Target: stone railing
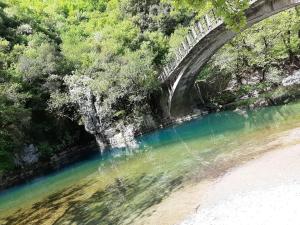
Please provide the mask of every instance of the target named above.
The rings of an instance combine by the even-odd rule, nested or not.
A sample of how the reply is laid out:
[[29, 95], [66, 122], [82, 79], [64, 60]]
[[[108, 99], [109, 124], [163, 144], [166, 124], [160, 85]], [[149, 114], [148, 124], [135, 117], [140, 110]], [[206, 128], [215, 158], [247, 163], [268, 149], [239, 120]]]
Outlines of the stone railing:
[[[216, 13], [215, 9], [211, 9], [208, 13], [201, 18], [192, 25], [189, 30], [188, 33], [180, 45], [178, 49], [177, 49], [173, 60], [165, 65], [159, 77], [159, 79], [162, 83], [169, 79], [173, 79], [170, 76], [180, 63], [193, 48], [196, 44], [200, 41], [209, 33], [224, 22], [223, 21], [222, 19], [216, 15]], [[249, 3], [252, 4], [259, 0], [250, 0]]]
[[165, 65], [159, 79], [163, 82], [169, 78], [170, 74], [175, 70], [178, 65], [185, 57], [196, 44], [201, 40], [212, 30], [224, 22], [218, 17], [217, 17], [214, 9], [212, 9], [204, 16], [199, 20], [189, 29], [188, 33], [180, 45], [177, 49], [175, 55], [175, 59]]

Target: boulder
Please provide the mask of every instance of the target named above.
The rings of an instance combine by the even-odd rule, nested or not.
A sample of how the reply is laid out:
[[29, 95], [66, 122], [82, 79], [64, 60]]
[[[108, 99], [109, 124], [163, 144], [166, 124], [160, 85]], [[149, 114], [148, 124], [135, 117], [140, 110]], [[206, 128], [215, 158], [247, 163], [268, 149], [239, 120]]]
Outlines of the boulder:
[[133, 124], [127, 125], [119, 124], [115, 127], [117, 128], [111, 128], [106, 131], [105, 130], [105, 135], [108, 139], [109, 145], [113, 148], [129, 148], [133, 149], [138, 147], [138, 144], [136, 140], [135, 139], [135, 128]]

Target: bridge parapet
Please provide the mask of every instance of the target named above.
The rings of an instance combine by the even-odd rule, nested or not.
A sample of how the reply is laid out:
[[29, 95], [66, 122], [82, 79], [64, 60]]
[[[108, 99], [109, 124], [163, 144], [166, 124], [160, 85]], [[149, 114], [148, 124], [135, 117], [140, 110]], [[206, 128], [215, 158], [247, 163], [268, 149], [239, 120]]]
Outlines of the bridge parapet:
[[[217, 27], [222, 24], [223, 24], [223, 20], [219, 17], [218, 17], [215, 9], [210, 9], [208, 13], [203, 16], [192, 25], [189, 30], [188, 33], [177, 49], [173, 60], [165, 65], [158, 79], [163, 83], [169, 80], [172, 82], [177, 77], [172, 77], [172, 74], [180, 63], [188, 54], [198, 42], [202, 40], [205, 36]], [[259, 0], [249, 0], [250, 5]]]
[[169, 79], [171, 74], [175, 70], [178, 65], [185, 57], [196, 44], [212, 30], [216, 27], [223, 23], [223, 20], [217, 16], [215, 9], [211, 9], [209, 12], [194, 23], [189, 30], [186, 36], [179, 46], [176, 51], [174, 60], [173, 60], [167, 64], [163, 67], [163, 70], [159, 78], [162, 83]]

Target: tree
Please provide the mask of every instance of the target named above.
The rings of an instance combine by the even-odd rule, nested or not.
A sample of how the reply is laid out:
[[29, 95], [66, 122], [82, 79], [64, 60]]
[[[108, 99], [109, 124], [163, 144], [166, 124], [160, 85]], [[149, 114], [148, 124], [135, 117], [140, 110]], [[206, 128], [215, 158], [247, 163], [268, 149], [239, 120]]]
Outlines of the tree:
[[212, 7], [216, 9], [217, 14], [222, 17], [225, 23], [232, 29], [237, 31], [239, 30], [246, 25], [246, 18], [244, 14], [244, 12], [249, 6], [249, 0], [182, 0], [174, 0], [177, 5], [177, 6], [190, 7], [195, 8], [200, 10], [201, 14], [204, 14], [207, 9], [212, 8]]

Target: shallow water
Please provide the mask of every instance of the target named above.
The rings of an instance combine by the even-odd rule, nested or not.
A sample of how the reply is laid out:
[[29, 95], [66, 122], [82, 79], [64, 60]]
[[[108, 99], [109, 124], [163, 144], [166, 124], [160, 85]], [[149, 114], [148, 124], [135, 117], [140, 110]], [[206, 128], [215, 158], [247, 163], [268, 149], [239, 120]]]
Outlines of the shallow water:
[[135, 150], [114, 150], [104, 157], [96, 156], [89, 160], [74, 165], [56, 173], [36, 180], [28, 184], [8, 190], [0, 194], [0, 224], [15, 224], [19, 225], [42, 224], [129, 224], [138, 219], [146, 209], [160, 202], [169, 195], [172, 191], [181, 187], [188, 182], [196, 182], [213, 174], [214, 170], [218, 170], [218, 166], [225, 162], [237, 157], [259, 151], [268, 143], [279, 138], [282, 132], [295, 128], [300, 126], [300, 103], [283, 106], [270, 107], [241, 114], [234, 112], [222, 112], [209, 115], [180, 125], [157, 131], [139, 138], [140, 148]]

